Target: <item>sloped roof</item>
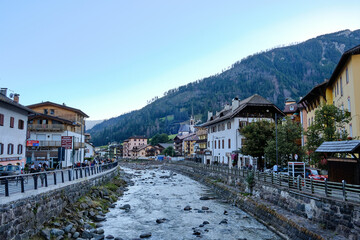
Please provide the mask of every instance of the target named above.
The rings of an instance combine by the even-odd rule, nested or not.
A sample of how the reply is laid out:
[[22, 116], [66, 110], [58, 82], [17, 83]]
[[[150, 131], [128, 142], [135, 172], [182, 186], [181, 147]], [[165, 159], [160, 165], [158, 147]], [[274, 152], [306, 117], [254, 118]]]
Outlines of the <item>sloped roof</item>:
[[360, 150], [360, 140], [352, 140], [348, 141], [328, 141], [323, 143], [317, 148], [315, 152], [326, 153], [350, 153], [359, 152]]
[[48, 101], [45, 102], [29, 105], [26, 107], [31, 108], [46, 106], [54, 106], [65, 109], [75, 112], [83, 116], [88, 118], [89, 116], [83, 112], [79, 109], [74, 108], [59, 104]]
[[311, 102], [314, 97], [316, 98], [320, 95], [324, 96], [325, 98], [325, 94], [324, 93], [328, 84], [328, 80], [325, 80], [325, 81], [319, 84], [314, 87], [298, 102], [299, 104], [303, 103], [307, 104], [305, 103]]
[[169, 143], [159, 143], [158, 145], [165, 149], [169, 147], [173, 147], [173, 144]]
[[350, 49], [345, 52], [344, 52], [339, 61], [329, 80], [328, 85], [330, 85], [334, 82], [335, 82], [338, 76], [341, 72], [344, 66], [352, 55], [356, 55], [360, 54], [360, 45], [358, 45], [353, 48]]
[[29, 120], [31, 120], [41, 118], [49, 119], [58, 121], [64, 123], [71, 125], [77, 126], [76, 125], [78, 124], [74, 124], [72, 121], [65, 119], [53, 116], [39, 113], [36, 113], [36, 114], [29, 116]]
[[213, 116], [213, 118], [209, 121], [200, 126], [205, 127], [225, 120], [233, 118], [238, 114], [248, 107], [270, 107], [275, 109], [279, 114], [284, 115], [285, 115], [278, 107], [271, 102], [261, 96], [257, 94], [255, 94], [239, 102], [239, 107], [237, 108], [233, 111], [231, 109], [223, 111], [220, 112], [219, 115]]
[[178, 131], [179, 132], [191, 132], [190, 127], [190, 125], [188, 124], [183, 124], [181, 125], [180, 126], [180, 127]]
[[26, 107], [16, 102], [2, 94], [0, 94], [0, 102], [2, 102], [6, 104], [20, 109], [28, 112], [29, 113], [35, 113], [34, 111], [29, 108]]
[[183, 140], [185, 141], [195, 141], [199, 140], [198, 136], [195, 134], [191, 135], [190, 135]]

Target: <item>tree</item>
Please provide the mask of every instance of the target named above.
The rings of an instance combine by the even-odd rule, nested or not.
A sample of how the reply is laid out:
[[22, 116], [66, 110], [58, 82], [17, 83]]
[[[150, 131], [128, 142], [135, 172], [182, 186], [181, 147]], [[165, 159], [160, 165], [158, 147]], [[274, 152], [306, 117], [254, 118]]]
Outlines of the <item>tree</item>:
[[[302, 131], [302, 127], [299, 123], [294, 121], [287, 117], [282, 123], [278, 125], [278, 155], [279, 165], [283, 165], [290, 161], [294, 161], [295, 153], [301, 158], [304, 154], [302, 148], [298, 142], [301, 138]], [[268, 140], [267, 145], [265, 149], [265, 153], [266, 157], [270, 160], [271, 165], [276, 164], [276, 147], [275, 130], [274, 130], [272, 138]]]
[[314, 123], [308, 127], [306, 134], [307, 139], [306, 148], [308, 152], [310, 159], [310, 164], [319, 164], [320, 160], [320, 154], [314, 152], [324, 141], [347, 140], [348, 134], [344, 127], [345, 127], [345, 124], [349, 123], [351, 119], [350, 113], [339, 108], [333, 105], [324, 105], [315, 111], [315, 116]]
[[171, 157], [175, 156], [175, 151], [173, 147], [171, 146], [168, 147], [162, 151], [162, 154], [166, 156], [171, 156]]
[[262, 120], [260, 121], [251, 123], [239, 130], [241, 134], [246, 138], [246, 144], [242, 146], [240, 150], [243, 155], [249, 155], [258, 159], [258, 168], [262, 169], [264, 165], [263, 162], [263, 158], [267, 144], [268, 139], [272, 137], [274, 126], [274, 124], [268, 121]]
[[167, 143], [169, 141], [168, 136], [168, 135], [164, 133], [162, 134], [157, 134], [151, 138], [151, 142], [150, 140], [151, 145], [155, 146], [156, 145], [160, 143]]

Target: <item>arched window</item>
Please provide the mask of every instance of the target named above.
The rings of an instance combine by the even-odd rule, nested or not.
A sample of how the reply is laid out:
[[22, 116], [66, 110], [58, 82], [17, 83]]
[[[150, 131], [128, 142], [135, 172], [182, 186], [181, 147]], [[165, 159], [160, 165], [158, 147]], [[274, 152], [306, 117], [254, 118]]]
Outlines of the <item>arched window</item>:
[[23, 152], [23, 145], [20, 144], [18, 145], [17, 154], [22, 154]]
[[9, 154], [9, 155], [13, 154], [14, 147], [13, 144], [9, 143], [8, 145], [8, 149], [7, 154]]

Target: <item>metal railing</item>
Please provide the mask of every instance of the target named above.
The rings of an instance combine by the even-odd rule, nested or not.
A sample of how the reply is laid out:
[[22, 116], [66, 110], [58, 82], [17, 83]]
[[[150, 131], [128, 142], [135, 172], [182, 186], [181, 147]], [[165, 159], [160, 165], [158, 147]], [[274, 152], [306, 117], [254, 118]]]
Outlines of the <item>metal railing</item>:
[[29, 124], [28, 127], [29, 130], [42, 131], [64, 131], [65, 129], [65, 125], [63, 124]]
[[[295, 177], [279, 173], [254, 171], [254, 181], [260, 183], [265, 183], [286, 188], [288, 188], [289, 192], [306, 195], [313, 198], [316, 197], [325, 197], [345, 201], [350, 201], [358, 203], [360, 202], [360, 185], [347, 184], [346, 181], [338, 182], [332, 182], [327, 180], [323, 181], [310, 178], [304, 178], [300, 176]], [[205, 170], [209, 172], [221, 175], [223, 177], [231, 177], [243, 180], [243, 182], [252, 170], [233, 168], [229, 168], [228, 166], [212, 165], [208, 165], [200, 163], [185, 161], [172, 163], [177, 164], [184, 165]]]
[[56, 185], [63, 183], [68, 182], [98, 174], [111, 169], [117, 166], [119, 162], [115, 162], [107, 164], [72, 168], [59, 170], [39, 172], [29, 174], [25, 174], [6, 176], [0, 177], [0, 198], [9, 196], [16, 193], [22, 193], [38, 189]]

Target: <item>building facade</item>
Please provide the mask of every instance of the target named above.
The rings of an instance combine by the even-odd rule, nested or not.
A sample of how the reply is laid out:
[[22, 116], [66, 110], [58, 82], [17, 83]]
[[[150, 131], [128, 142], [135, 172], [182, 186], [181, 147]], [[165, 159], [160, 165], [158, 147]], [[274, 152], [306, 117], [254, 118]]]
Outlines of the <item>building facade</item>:
[[244, 144], [246, 144], [246, 139], [241, 135], [239, 130], [249, 124], [261, 120], [274, 121], [275, 113], [279, 116], [284, 116], [283, 112], [271, 102], [256, 94], [241, 101], [237, 98], [233, 99], [231, 105], [226, 105], [222, 111], [217, 112], [214, 116], [210, 111], [208, 115], [208, 121], [201, 126], [208, 128], [208, 151], [211, 152], [211, 156], [206, 156], [204, 163], [228, 165], [230, 167], [234, 166], [239, 167], [250, 166], [257, 167], [257, 159], [250, 156], [242, 155], [239, 151]]
[[26, 150], [27, 129], [28, 115], [33, 111], [19, 104], [19, 96], [18, 94], [12, 99], [7, 96], [7, 88], [1, 88], [0, 91], [0, 165], [6, 165], [10, 164], [13, 165], [20, 164], [23, 168], [26, 162], [25, 154]]
[[139, 149], [147, 145], [147, 138], [143, 136], [133, 136], [123, 141], [123, 157], [126, 158], [136, 158], [138, 154], [137, 151]]
[[[29, 117], [29, 126], [30, 136], [27, 142], [27, 153], [28, 162], [46, 162], [51, 167], [69, 167], [75, 163], [84, 161], [85, 153], [85, 120], [88, 116], [80, 110], [63, 105], [50, 102], [37, 103], [27, 107], [37, 113]], [[72, 144], [71, 149], [62, 149], [62, 137], [70, 137], [72, 140]]]

